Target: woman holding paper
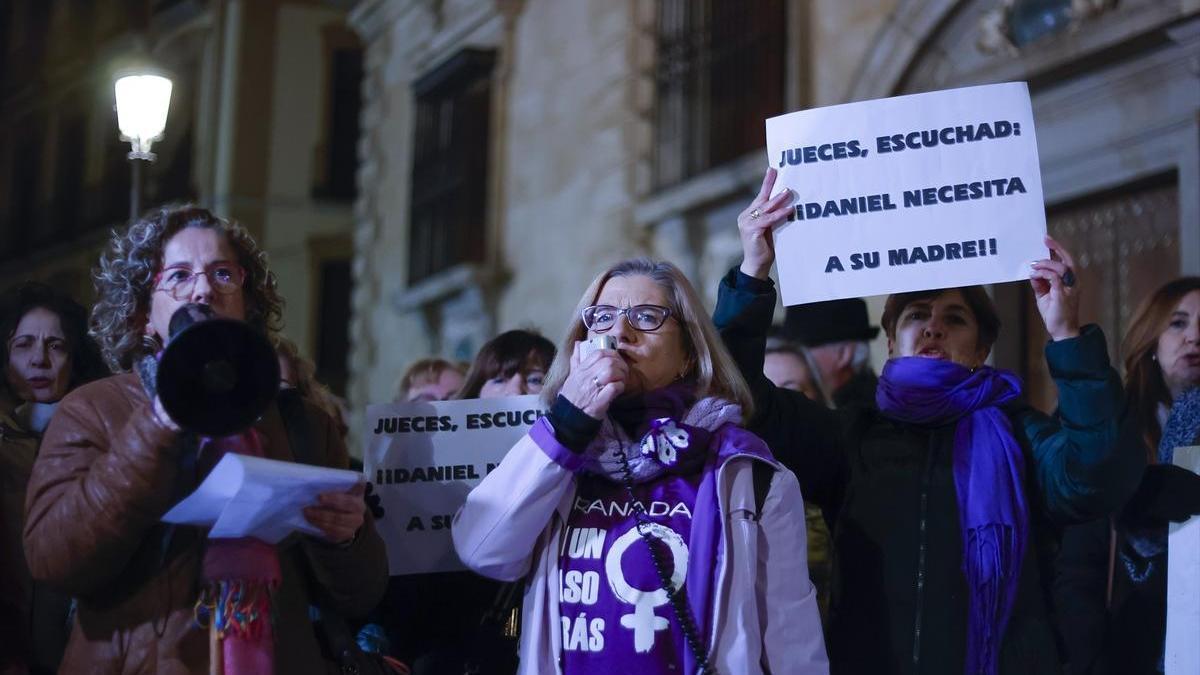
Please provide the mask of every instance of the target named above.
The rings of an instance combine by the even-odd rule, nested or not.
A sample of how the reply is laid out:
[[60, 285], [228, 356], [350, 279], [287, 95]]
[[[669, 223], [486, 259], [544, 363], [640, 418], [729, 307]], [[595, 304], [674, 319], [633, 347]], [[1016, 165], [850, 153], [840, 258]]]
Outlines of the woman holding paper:
[[32, 580], [26, 563], [22, 538], [26, 489], [43, 434], [64, 395], [73, 388], [109, 374], [95, 343], [87, 334], [87, 310], [65, 294], [43, 284], [30, 282], [9, 291], [0, 302], [0, 354], [6, 370], [2, 392], [5, 407], [0, 413], [0, 637], [0, 673], [55, 673], [66, 644], [70, 598]]
[[1175, 448], [1200, 444], [1200, 277], [1185, 277], [1168, 282], [1146, 299], [1135, 313], [1122, 344], [1126, 372], [1125, 384], [1133, 414], [1131, 422], [1136, 432], [1130, 440], [1149, 463], [1135, 494], [1116, 516], [1066, 529], [1056, 566], [1055, 593], [1058, 617], [1072, 673], [1082, 675], [1158, 672], [1163, 659], [1167, 608], [1167, 523], [1180, 522], [1200, 513], [1200, 476], [1172, 464]]
[[1119, 507], [1136, 487], [1146, 456], [1119, 441], [1119, 422], [1125, 409], [1119, 378], [1109, 364], [1104, 338], [1097, 326], [1078, 326], [1078, 283], [1071, 256], [1049, 237], [1050, 258], [1032, 262], [1031, 280], [1039, 311], [1052, 340], [1045, 348], [1049, 369], [1059, 388], [1059, 413], [1054, 419], [1022, 403], [1020, 379], [986, 365], [1001, 326], [989, 296], [980, 287], [899, 293], [888, 297], [882, 320], [891, 356], [881, 374], [875, 406], [830, 411], [795, 393], [776, 388], [762, 376], [764, 343], [776, 302], [768, 272], [774, 260], [772, 228], [785, 220], [792, 196], [788, 189], [769, 199], [776, 173], [769, 170], [760, 193], [737, 219], [745, 258], [722, 282], [715, 320], [752, 389], [758, 414], [749, 425], [800, 478], [806, 498], [822, 506], [833, 525], [835, 571], [828, 639], [835, 673], [1056, 673], [1059, 661], [1041, 577], [1048, 555], [1049, 522], [1070, 523], [1103, 516]]
[[[282, 303], [263, 254], [245, 230], [194, 206], [157, 209], [112, 237], [94, 276], [98, 295], [91, 322], [106, 359], [123, 373], [81, 387], [64, 398], [47, 431], [30, 481], [24, 542], [32, 575], [74, 595], [78, 608], [61, 672], [150, 673], [324, 673], [336, 666], [323, 656], [309, 617], [310, 604], [351, 617], [363, 615], [378, 601], [387, 578], [384, 547], [364, 510], [361, 487], [348, 494], [325, 494], [304, 515], [324, 536], [291, 538], [277, 546], [250, 539], [207, 539], [199, 529], [166, 527], [159, 518], [192, 489], [226, 452], [292, 459], [282, 420], [273, 405], [252, 430], [222, 438], [200, 438], [181, 431], [152, 393], [157, 363], [173, 312], [186, 303], [206, 304], [220, 317], [242, 321], [272, 337], [280, 321]], [[346, 468], [347, 452], [329, 417], [314, 406], [307, 412], [315, 429], [313, 454], [326, 466]]]
[[[451, 530], [460, 559], [479, 573], [506, 581], [525, 579], [519, 673], [824, 673], [828, 670], [814, 590], [807, 576], [803, 503], [795, 476], [778, 464], [764, 444], [739, 426], [752, 405], [746, 385], [716, 335], [691, 284], [669, 263], [638, 259], [617, 263], [597, 277], [583, 296], [542, 392], [551, 409], [467, 498]], [[613, 337], [615, 346], [584, 351], [585, 340]]]

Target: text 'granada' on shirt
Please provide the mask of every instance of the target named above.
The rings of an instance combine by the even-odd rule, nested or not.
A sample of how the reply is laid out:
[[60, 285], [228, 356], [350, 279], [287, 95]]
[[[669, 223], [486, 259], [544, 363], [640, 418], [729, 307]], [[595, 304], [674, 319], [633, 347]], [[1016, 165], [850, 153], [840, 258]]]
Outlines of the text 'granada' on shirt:
[[[560, 604], [563, 670], [570, 675], [610, 673], [681, 673], [686, 644], [681, 627], [654, 565], [647, 542], [639, 532], [634, 508], [623, 485], [598, 476], [582, 476], [560, 552]], [[692, 516], [701, 475], [668, 475], [634, 487], [634, 496], [649, 516], [646, 530], [674, 587], [687, 591], [684, 582], [687, 573]]]

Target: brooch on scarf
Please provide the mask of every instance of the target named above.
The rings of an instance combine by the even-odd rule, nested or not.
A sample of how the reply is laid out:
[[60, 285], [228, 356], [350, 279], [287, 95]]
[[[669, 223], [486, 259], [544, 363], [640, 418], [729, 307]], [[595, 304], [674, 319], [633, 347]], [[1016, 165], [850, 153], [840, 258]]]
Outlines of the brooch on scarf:
[[677, 450], [686, 449], [690, 440], [689, 433], [685, 430], [677, 427], [674, 420], [668, 417], [652, 420], [649, 432], [641, 440], [641, 455], [648, 457], [656, 457], [659, 462], [665, 466], [672, 467], [677, 463]]

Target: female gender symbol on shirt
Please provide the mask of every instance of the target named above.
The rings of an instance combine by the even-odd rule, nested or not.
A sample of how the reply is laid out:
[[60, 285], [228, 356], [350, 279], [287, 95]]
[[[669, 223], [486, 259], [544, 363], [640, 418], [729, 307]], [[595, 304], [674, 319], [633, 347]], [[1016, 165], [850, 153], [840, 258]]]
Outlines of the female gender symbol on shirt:
[[[606, 558], [605, 569], [609, 584], [615, 596], [624, 603], [634, 605], [634, 613], [621, 616], [621, 626], [634, 630], [634, 647], [636, 653], [647, 653], [653, 648], [656, 632], [669, 628], [669, 621], [655, 614], [654, 609], [670, 602], [666, 589], [661, 588], [651, 591], [643, 591], [632, 586], [625, 578], [621, 564], [624, 553], [633, 542], [640, 540], [639, 526], [635, 525], [614, 542]], [[645, 526], [647, 534], [665, 543], [672, 553], [673, 567], [670, 584], [675, 591], [683, 586], [686, 575], [688, 560], [687, 546], [680, 535], [664, 525], [648, 522]]]

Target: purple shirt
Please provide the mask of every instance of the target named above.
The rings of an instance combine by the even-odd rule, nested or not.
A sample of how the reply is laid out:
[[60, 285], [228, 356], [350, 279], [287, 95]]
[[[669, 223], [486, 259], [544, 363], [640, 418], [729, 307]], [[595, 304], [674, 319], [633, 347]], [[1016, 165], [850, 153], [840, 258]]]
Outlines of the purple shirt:
[[[654, 567], [647, 543], [638, 531], [636, 518], [623, 485], [601, 477], [583, 474], [579, 479], [579, 487], [568, 521], [560, 557], [560, 605], [563, 672], [572, 675], [610, 673], [681, 673], [687, 645], [680, 624]], [[634, 488], [634, 496], [646, 508], [650, 525], [644, 530], [652, 539], [675, 585], [682, 585], [685, 595], [692, 517], [702, 473], [696, 472], [686, 477], [670, 473]]]

